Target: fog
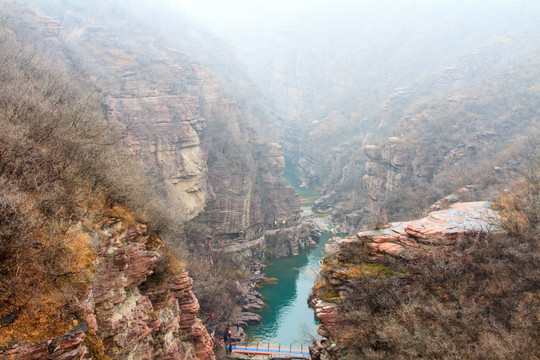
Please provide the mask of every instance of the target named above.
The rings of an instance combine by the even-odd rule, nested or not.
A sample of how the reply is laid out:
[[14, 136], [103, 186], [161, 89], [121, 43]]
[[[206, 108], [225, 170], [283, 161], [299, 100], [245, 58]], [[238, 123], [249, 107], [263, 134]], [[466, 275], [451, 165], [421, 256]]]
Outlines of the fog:
[[[342, 76], [351, 81], [356, 77], [355, 73], [361, 66], [365, 69], [364, 73], [375, 71], [396, 79], [392, 86], [409, 86], [414, 77], [436, 70], [440, 66], [449, 66], [458, 57], [475, 52], [497, 37], [513, 38], [521, 44], [513, 51], [518, 53], [528, 47], [535, 47], [535, 42], [525, 39], [535, 35], [540, 17], [540, 4], [536, 1], [423, 1], [419, 0], [399, 1], [349, 1], [345, 0], [329, 1], [325, 0], [309, 1], [224, 1], [209, 0], [201, 1], [171, 0], [171, 5], [183, 13], [191, 20], [227, 42], [237, 55], [237, 61], [246, 64], [249, 73], [264, 90], [272, 81], [269, 69], [278, 62], [295, 61], [298, 66], [293, 73], [295, 77], [302, 76], [299, 71], [323, 73], [330, 77], [328, 66], [339, 72], [345, 66], [351, 73]], [[307, 63], [318, 63], [319, 69], [306, 68]], [[348, 68], [356, 62], [355, 69]], [[402, 64], [396, 64], [398, 56]]]
[[[432, 157], [414, 159], [412, 174], [427, 163], [427, 182], [431, 184], [437, 168], [447, 153], [467, 139], [472, 143], [476, 133], [495, 129], [504, 122], [504, 135], [508, 141], [533, 123], [530, 115], [536, 111], [533, 99], [537, 96], [540, 55], [540, 2], [534, 0], [418, 1], [411, 0], [363, 1], [287, 1], [283, 0], [265, 1], [170, 0], [159, 2], [118, 0], [114, 2], [100, 0], [93, 5], [77, 2], [51, 2], [34, 0], [27, 2], [49, 16], [62, 20], [67, 37], [81, 27], [101, 24], [112, 34], [121, 34], [104, 40], [109, 46], [123, 48], [157, 58], [170, 56], [161, 45], [178, 49], [191, 59], [212, 70], [228, 98], [253, 109], [250, 121], [264, 140], [282, 143], [285, 158], [298, 167], [298, 175], [306, 185], [331, 190], [338, 185], [356, 192], [360, 200], [364, 188], [358, 184], [364, 173], [365, 155], [362, 149], [368, 144], [383, 146], [389, 137], [399, 138], [422, 137], [422, 149], [431, 149]], [[465, 178], [439, 187], [449, 189]], [[414, 139], [407, 150], [413, 152], [418, 140]], [[410, 119], [422, 119], [421, 124], [411, 125]], [[490, 144], [484, 151], [499, 152]], [[353, 200], [349, 207], [359, 206], [359, 200]]]
[[[347, 314], [319, 333], [336, 328], [347, 332], [319, 343], [340, 358], [527, 358], [540, 352], [538, 339], [540, 204], [540, 0], [0, 0], [0, 274], [0, 356], [45, 358], [96, 357], [102, 358], [201, 357], [212, 349], [201, 324], [231, 324], [256, 320], [256, 314], [236, 314], [236, 302], [250, 312], [262, 306], [253, 291], [262, 263], [271, 257], [300, 254], [324, 232], [350, 236], [349, 241], [334, 241], [313, 293], [323, 301], [336, 302], [331, 314]], [[464, 202], [480, 202], [485, 212], [473, 211], [485, 220], [484, 231], [458, 230], [452, 210], [445, 220], [436, 212]], [[185, 263], [175, 259], [177, 250], [187, 262], [199, 304], [191, 294]], [[374, 235], [353, 240], [355, 233], [378, 228]], [[85, 318], [95, 331], [84, 341]], [[487, 214], [500, 210], [501, 222]], [[192, 312], [201, 305], [200, 323]], [[429, 221], [408, 222], [430, 214]]]
[[[454, 16], [456, 21], [469, 20], [472, 28], [477, 21], [494, 13], [504, 16], [524, 15], [533, 12], [538, 12], [540, 5], [535, 1], [487, 1], [483, 0], [459, 1], [435, 0], [430, 1], [420, 0], [386, 0], [382, 1], [366, 0], [353, 1], [349, 0], [338, 0], [334, 1], [324, 0], [295, 0], [291, 1], [279, 0], [272, 1], [268, 0], [250, 1], [237, 0], [233, 1], [205, 0], [199, 1], [177, 0], [170, 0], [172, 4], [198, 23], [215, 32], [227, 36], [233, 33], [249, 31], [251, 36], [262, 28], [269, 27], [292, 26], [329, 26], [337, 27], [344, 26], [348, 22], [364, 22], [368, 23], [384, 19], [401, 18], [407, 18], [412, 21], [418, 21], [427, 16]], [[460, 19], [462, 11], [468, 11], [472, 17], [465, 19]]]
[[[95, 6], [87, 6], [81, 3], [54, 3], [34, 0], [25, 2], [76, 27], [77, 22], [105, 25], [110, 28], [132, 26], [134, 31], [142, 27], [148, 33], [184, 51], [192, 58], [211, 68], [233, 98], [250, 101], [252, 91], [246, 84], [253, 81], [283, 122], [308, 124], [327, 117], [330, 112], [337, 111], [347, 117], [356, 112], [368, 120], [366, 133], [372, 133], [377, 129], [390, 134], [399, 120], [397, 114], [390, 120], [382, 111], [383, 105], [395, 90], [401, 88], [414, 89], [408, 107], [421, 102], [473, 84], [484, 78], [519, 64], [538, 51], [540, 28], [540, 2], [532, 0], [507, 1], [391, 0], [382, 1], [314, 0], [263, 0], [259, 1], [169, 0], [160, 2], [119, 0], [114, 2], [97, 2]], [[445, 68], [456, 67], [463, 78], [443, 86], [432, 87]], [[67, 9], [78, 16], [71, 19]], [[116, 21], [115, 16], [123, 17], [123, 21]]]

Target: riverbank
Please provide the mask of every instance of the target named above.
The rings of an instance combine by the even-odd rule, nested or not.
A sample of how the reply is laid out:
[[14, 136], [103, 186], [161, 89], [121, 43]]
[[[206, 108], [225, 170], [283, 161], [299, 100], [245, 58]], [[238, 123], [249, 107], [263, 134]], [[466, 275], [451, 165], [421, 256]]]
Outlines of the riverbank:
[[319, 195], [316, 191], [300, 188], [291, 168], [286, 166], [285, 177], [296, 190], [300, 197], [302, 205], [300, 216], [295, 223], [305, 225], [313, 230], [304, 245], [292, 244], [295, 233], [287, 227], [278, 225], [275, 229], [266, 229], [265, 234], [265, 247], [272, 248], [272, 241], [276, 239], [282, 241], [284, 237], [291, 236], [288, 254], [281, 250], [267, 253], [260, 259], [272, 258], [264, 264], [259, 261], [252, 261], [244, 267], [249, 273], [244, 279], [236, 284], [237, 296], [237, 305], [227, 322], [220, 324], [215, 331], [215, 338], [219, 339], [223, 338], [227, 327], [231, 334], [226, 337], [236, 343], [255, 342], [268, 343], [289, 347], [293, 345], [307, 348], [317, 336], [316, 330], [319, 323], [308, 303], [308, 297], [315, 282], [315, 278], [320, 268], [318, 263], [323, 256], [323, 250], [327, 240], [331, 237], [330, 230], [331, 226], [324, 215], [314, 213], [311, 208]]
[[316, 248], [301, 252], [299, 256], [275, 259], [268, 262], [265, 272], [268, 278], [277, 279], [277, 281], [262, 283], [262, 287], [258, 290], [263, 297], [265, 305], [262, 310], [258, 313], [261, 317], [261, 323], [248, 326], [247, 332], [249, 337], [259, 339], [264, 342], [280, 343], [287, 347], [291, 344], [308, 346], [317, 335], [316, 329], [319, 323], [312, 308], [310, 308], [307, 300], [315, 281], [316, 274], [319, 270], [318, 262], [323, 256], [323, 250], [326, 242], [330, 237], [330, 233], [324, 233]]
[[271, 282], [260, 283], [258, 291], [261, 295], [265, 305], [257, 314], [261, 316], [261, 322], [247, 327], [247, 335], [250, 340], [263, 342], [278, 343], [288, 347], [294, 344], [301, 346], [309, 346], [318, 335], [316, 330], [319, 323], [312, 308], [308, 305], [308, 297], [315, 282], [315, 278], [320, 268], [319, 261], [323, 256], [323, 250], [327, 240], [331, 237], [330, 231], [331, 227], [326, 217], [312, 211], [312, 206], [320, 194], [310, 189], [301, 188], [299, 182], [294, 176], [294, 169], [287, 165], [284, 175], [291, 185], [295, 188], [301, 199], [302, 205], [301, 217], [303, 222], [309, 222], [319, 231], [320, 235], [315, 247], [301, 251], [295, 256], [278, 258], [268, 261], [264, 271], [267, 277], [275, 280]]

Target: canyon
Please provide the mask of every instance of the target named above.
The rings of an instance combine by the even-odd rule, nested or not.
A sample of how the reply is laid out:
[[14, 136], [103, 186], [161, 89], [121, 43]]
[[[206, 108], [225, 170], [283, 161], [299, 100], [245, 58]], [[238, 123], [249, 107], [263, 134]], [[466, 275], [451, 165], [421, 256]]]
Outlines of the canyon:
[[[83, 235], [86, 245], [95, 255], [87, 291], [70, 301], [77, 314], [67, 334], [32, 346], [13, 342], [3, 343], [2, 355], [11, 358], [78, 358], [103, 357], [213, 359], [213, 343], [198, 317], [199, 304], [191, 290], [191, 280], [185, 271], [186, 265], [177, 265], [171, 270], [172, 259], [164, 260], [160, 250], [148, 242], [157, 242], [155, 228], [163, 227], [164, 249], [175, 246], [179, 241], [168, 238], [177, 224], [193, 223], [205, 228], [204, 234], [184, 235], [191, 248], [197, 250], [208, 237], [226, 242], [224, 248], [198, 253], [199, 257], [212, 263], [213, 251], [229, 253], [240, 263], [251, 258], [265, 259], [269, 256], [288, 256], [315, 244], [319, 234], [299, 217], [300, 201], [294, 190], [282, 178], [285, 162], [279, 145], [259, 139], [255, 129], [250, 126], [252, 108], [228, 98], [211, 72], [179, 50], [154, 43], [152, 54], [143, 47], [154, 39], [144, 32], [137, 34], [120, 21], [111, 26], [103, 21], [109, 5], [105, 4], [94, 17], [81, 21], [81, 13], [72, 8], [63, 15], [63, 26], [54, 19], [55, 7], [49, 7], [46, 11], [51, 17], [13, 5], [13, 11], [24, 25], [17, 24], [12, 30], [30, 33], [56, 50], [68, 45], [72, 54], [59, 60], [70, 63], [82, 76], [83, 86], [93, 89], [98, 95], [107, 125], [122, 138], [126, 145], [127, 153], [152, 181], [152, 186], [161, 197], [174, 223], [153, 223], [162, 208], [152, 208], [150, 213], [137, 215], [144, 223], [132, 224], [130, 218], [104, 220], [109, 226]], [[8, 324], [22, 322], [19, 312], [14, 310], [15, 317], [1, 315]], [[248, 305], [240, 315], [241, 319], [256, 318]], [[114, 38], [120, 40], [115, 48], [109, 41]], [[146, 222], [151, 229], [147, 233]]]
[[[267, 281], [263, 264], [270, 259], [294, 256], [307, 257], [307, 249], [316, 247], [332, 232], [309, 300], [320, 323], [310, 355], [317, 360], [425, 356], [429, 358], [524, 358], [527, 348], [536, 349], [538, 295], [537, 288], [537, 147], [540, 60], [534, 11], [527, 15], [500, 3], [492, 9], [458, 4], [452, 13], [433, 13], [430, 7], [416, 23], [416, 9], [379, 17], [368, 12], [338, 16], [342, 29], [324, 30], [336, 20], [331, 12], [323, 22], [303, 23], [243, 33], [230, 43], [195, 25], [170, 3], [155, 7], [151, 2], [98, 1], [92, 3], [28, 1], [2, 3], [0, 22], [0, 76], [6, 85], [0, 94], [0, 178], [4, 189], [0, 196], [0, 215], [6, 220], [0, 232], [0, 305], [0, 357], [11, 359], [218, 359], [224, 356], [215, 341], [229, 324], [238, 324], [232, 340], [245, 341], [247, 324], [260, 322], [265, 303], [257, 288]], [[504, 10], [511, 15], [484, 30]], [[472, 32], [458, 25], [477, 18]]]

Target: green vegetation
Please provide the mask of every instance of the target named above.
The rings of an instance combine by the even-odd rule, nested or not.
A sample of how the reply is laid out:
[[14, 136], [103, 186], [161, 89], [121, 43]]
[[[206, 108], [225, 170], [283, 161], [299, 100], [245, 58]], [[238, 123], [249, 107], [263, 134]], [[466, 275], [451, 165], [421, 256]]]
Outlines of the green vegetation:
[[316, 291], [317, 297], [326, 302], [328, 302], [338, 304], [340, 303], [339, 295], [335, 291], [332, 287], [327, 284], [323, 283], [322, 283], [315, 286], [314, 289]]

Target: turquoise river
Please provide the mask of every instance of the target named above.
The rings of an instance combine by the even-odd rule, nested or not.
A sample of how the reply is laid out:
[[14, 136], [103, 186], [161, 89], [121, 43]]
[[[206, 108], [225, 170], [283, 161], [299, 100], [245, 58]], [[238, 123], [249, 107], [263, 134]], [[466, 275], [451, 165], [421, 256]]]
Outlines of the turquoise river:
[[[321, 238], [319, 244], [316, 248], [301, 252], [299, 256], [275, 259], [268, 262], [265, 272], [269, 278], [278, 278], [277, 282], [266, 283], [259, 291], [264, 297], [265, 306], [260, 313], [262, 319], [261, 324], [248, 326], [248, 333], [249, 341], [259, 341], [263, 344], [270, 342], [276, 345], [280, 342], [283, 347], [296, 346], [307, 346], [312, 342], [312, 338], [317, 337], [316, 330], [318, 323], [313, 310], [307, 303], [307, 299], [315, 280], [316, 274], [320, 268], [318, 262], [323, 256], [324, 245], [331, 235], [326, 232]], [[316, 192], [300, 188], [298, 182], [292, 174], [291, 169], [287, 166], [285, 176], [296, 189], [303, 202], [303, 211], [309, 211], [313, 200], [318, 197]]]

